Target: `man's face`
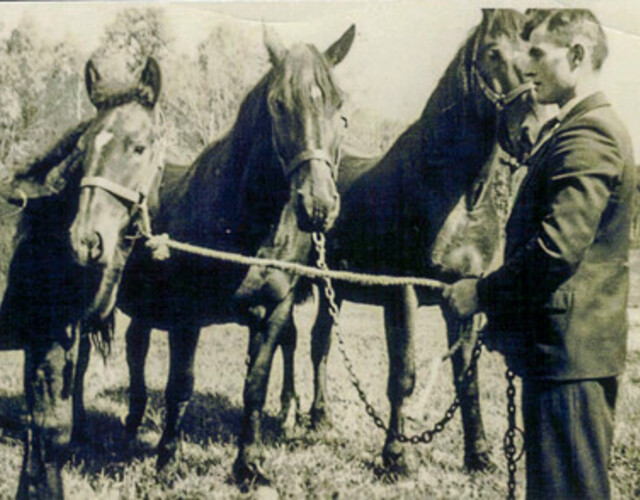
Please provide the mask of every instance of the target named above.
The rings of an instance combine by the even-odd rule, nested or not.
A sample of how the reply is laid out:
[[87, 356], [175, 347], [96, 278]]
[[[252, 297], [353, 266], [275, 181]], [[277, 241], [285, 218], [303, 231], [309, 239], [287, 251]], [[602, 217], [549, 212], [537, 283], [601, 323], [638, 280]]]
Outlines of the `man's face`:
[[570, 47], [559, 45], [547, 29], [547, 23], [543, 23], [531, 32], [527, 63], [524, 74], [534, 83], [534, 96], [540, 104], [557, 104], [561, 106], [571, 99], [574, 94], [577, 73], [571, 65], [571, 51]]

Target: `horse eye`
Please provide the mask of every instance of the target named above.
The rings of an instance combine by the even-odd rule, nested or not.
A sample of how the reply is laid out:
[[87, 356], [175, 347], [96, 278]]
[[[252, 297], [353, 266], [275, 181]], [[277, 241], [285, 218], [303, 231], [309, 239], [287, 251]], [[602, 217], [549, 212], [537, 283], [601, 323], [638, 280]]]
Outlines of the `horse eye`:
[[145, 150], [145, 146], [141, 145], [136, 145], [134, 148], [134, 153], [138, 155], [142, 155], [143, 154]]
[[489, 59], [494, 62], [498, 61], [502, 59], [500, 51], [496, 49], [497, 50], [491, 50], [489, 53]]
[[348, 122], [348, 118], [345, 116], [341, 116], [340, 119], [342, 120], [344, 127], [344, 128], [348, 128], [349, 123]]

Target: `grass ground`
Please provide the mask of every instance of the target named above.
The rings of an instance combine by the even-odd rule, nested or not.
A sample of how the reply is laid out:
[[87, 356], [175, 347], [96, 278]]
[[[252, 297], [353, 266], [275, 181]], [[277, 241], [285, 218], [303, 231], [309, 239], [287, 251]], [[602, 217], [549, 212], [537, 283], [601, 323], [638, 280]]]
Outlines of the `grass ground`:
[[[248, 331], [234, 324], [208, 327], [202, 335], [197, 356], [195, 396], [186, 416], [184, 443], [177, 462], [160, 475], [156, 475], [154, 449], [160, 436], [163, 416], [163, 390], [167, 375], [167, 337], [161, 332], [154, 332], [147, 367], [150, 402], [139, 438], [128, 454], [122, 448], [122, 422], [127, 412], [127, 377], [123, 335], [126, 318], [121, 316], [113, 354], [106, 365], [94, 355], [86, 381], [91, 441], [76, 451], [76, 459], [65, 468], [65, 480], [69, 499], [173, 499], [246, 498], [234, 487], [230, 474], [236, 451], [235, 441], [238, 433]], [[408, 448], [411, 475], [391, 485], [376, 476], [384, 436], [369, 419], [348, 380], [339, 353], [333, 349], [329, 363], [329, 389], [334, 428], [326, 434], [303, 432], [286, 439], [280, 434], [278, 418], [281, 359], [277, 354], [265, 414], [265, 469], [271, 476], [281, 498], [362, 498], [497, 499], [506, 497], [506, 465], [500, 449], [506, 422], [504, 365], [499, 355], [485, 351], [480, 359], [481, 401], [484, 420], [498, 470], [491, 474], [467, 475], [462, 468], [462, 437], [459, 416], [430, 444]], [[615, 499], [640, 498], [640, 261], [640, 255], [634, 254], [628, 363], [619, 400], [612, 472]], [[342, 321], [348, 350], [365, 389], [381, 413], [389, 414], [385, 395], [387, 366], [381, 309], [346, 304]], [[420, 402], [432, 357], [445, 351], [444, 325], [437, 308], [422, 308], [419, 317], [417, 394], [412, 401]], [[18, 419], [23, 417], [21, 352], [0, 353], [0, 418]], [[7, 422], [0, 426], [0, 498], [14, 497], [21, 460], [21, 427]], [[453, 397], [449, 365], [440, 370], [434, 392], [424, 405], [414, 404], [410, 411], [409, 431], [415, 432], [433, 425], [441, 416]], [[297, 386], [303, 410], [310, 406], [312, 390], [308, 327], [313, 311], [308, 304], [298, 310], [296, 318], [302, 330], [296, 362]], [[518, 496], [523, 494], [522, 461], [518, 473]]]

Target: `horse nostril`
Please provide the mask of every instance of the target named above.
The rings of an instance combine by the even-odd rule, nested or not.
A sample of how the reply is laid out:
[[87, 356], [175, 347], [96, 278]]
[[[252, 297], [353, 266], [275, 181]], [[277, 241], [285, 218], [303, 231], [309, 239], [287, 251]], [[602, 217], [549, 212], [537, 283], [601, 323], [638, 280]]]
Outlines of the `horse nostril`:
[[102, 238], [99, 233], [93, 231], [93, 233], [83, 236], [81, 240], [81, 244], [87, 248], [89, 260], [94, 261], [98, 260], [101, 257], [103, 249], [102, 248]]

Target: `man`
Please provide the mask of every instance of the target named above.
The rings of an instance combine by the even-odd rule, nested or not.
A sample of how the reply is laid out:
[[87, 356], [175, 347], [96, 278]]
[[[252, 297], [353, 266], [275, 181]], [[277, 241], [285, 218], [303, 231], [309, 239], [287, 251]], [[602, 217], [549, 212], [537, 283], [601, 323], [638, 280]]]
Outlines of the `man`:
[[522, 36], [529, 44], [525, 72], [534, 84], [534, 94], [539, 103], [559, 105], [558, 119], [543, 129], [528, 161], [529, 169], [516, 200], [508, 223], [504, 266], [481, 280], [461, 280], [443, 292], [450, 305], [462, 317], [484, 310], [490, 321], [484, 340], [505, 355], [508, 366], [523, 379], [522, 400], [525, 434], [527, 499], [605, 499], [611, 496], [607, 470], [613, 434], [613, 420], [618, 376], [623, 370], [627, 336], [626, 308], [629, 282], [628, 257], [634, 190], [634, 169], [629, 136], [599, 88], [598, 77], [608, 52], [604, 32], [594, 15], [586, 9], [532, 10]]

